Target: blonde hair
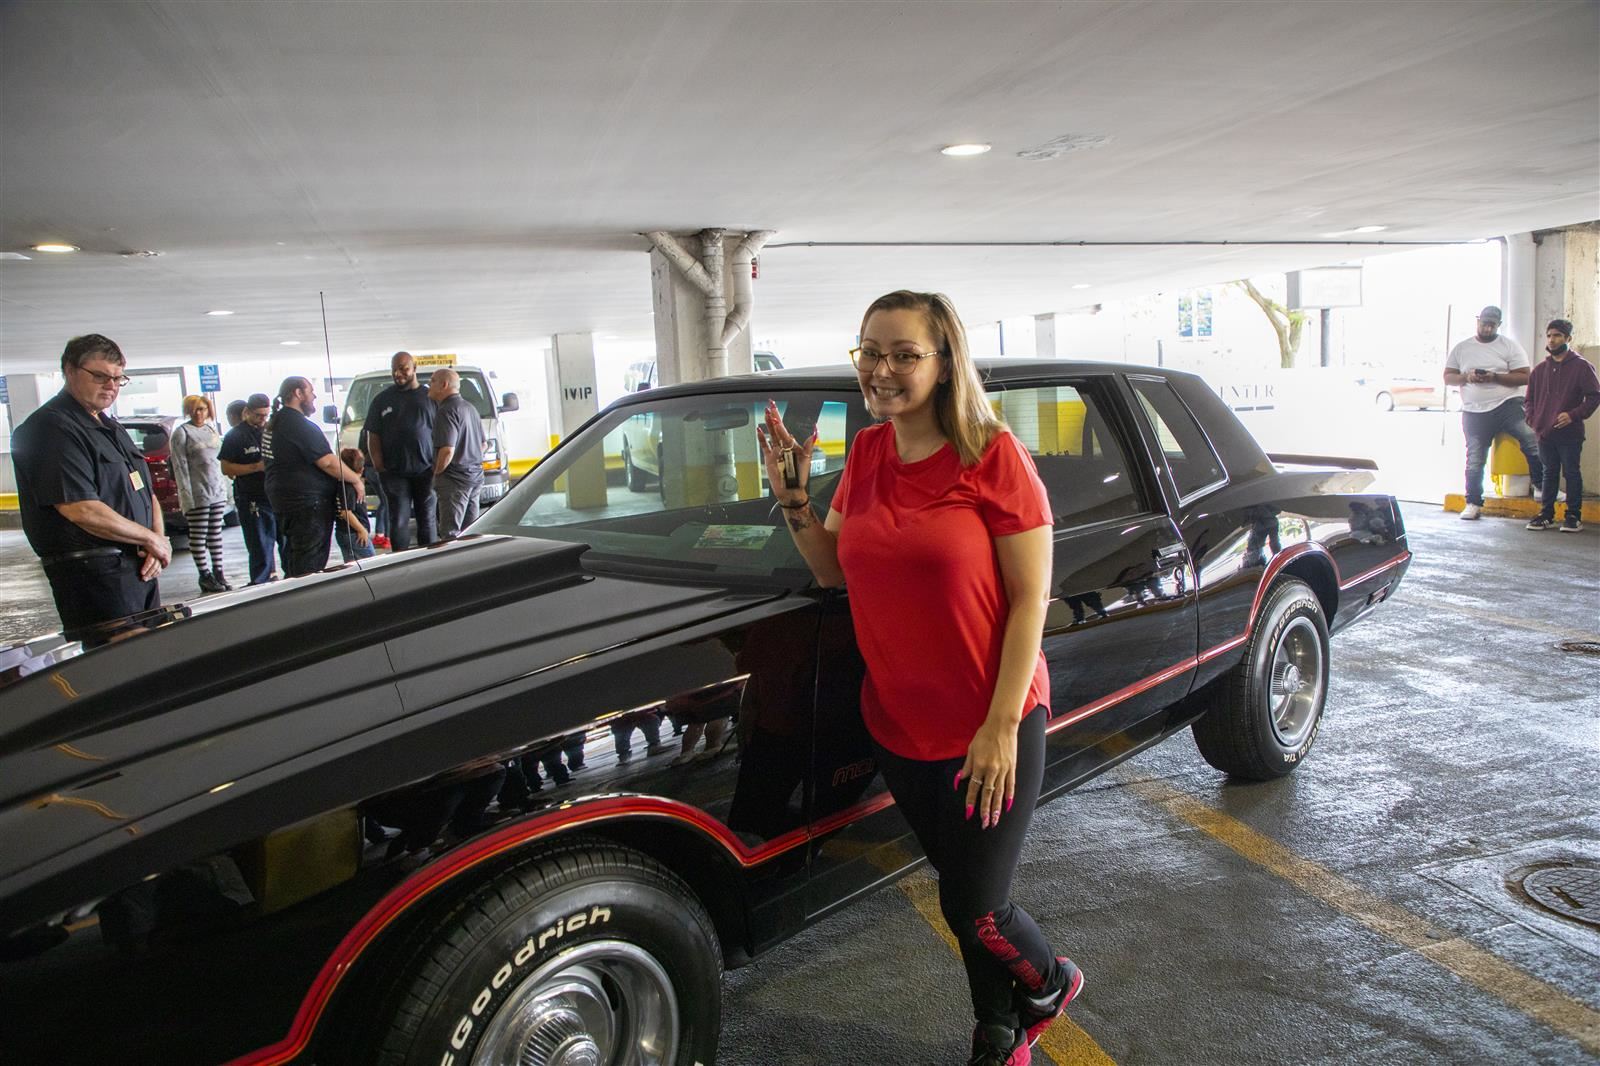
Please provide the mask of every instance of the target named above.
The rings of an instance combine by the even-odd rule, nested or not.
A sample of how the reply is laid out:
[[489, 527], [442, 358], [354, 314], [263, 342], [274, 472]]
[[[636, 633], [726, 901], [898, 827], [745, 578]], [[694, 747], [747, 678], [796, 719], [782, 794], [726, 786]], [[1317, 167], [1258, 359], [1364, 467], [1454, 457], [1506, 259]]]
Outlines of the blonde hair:
[[182, 411], [186, 417], [192, 418], [196, 410], [204, 407], [208, 417], [214, 417], [214, 411], [209, 400], [201, 395], [196, 394], [186, 396], [182, 403]]
[[948, 380], [937, 386], [933, 401], [938, 427], [955, 449], [963, 466], [971, 466], [978, 462], [991, 442], [1005, 426], [987, 400], [980, 376], [969, 352], [965, 329], [949, 298], [943, 294], [898, 290], [879, 297], [870, 304], [862, 319], [861, 334], [865, 334], [867, 322], [878, 311], [913, 310], [922, 313], [948, 371]]

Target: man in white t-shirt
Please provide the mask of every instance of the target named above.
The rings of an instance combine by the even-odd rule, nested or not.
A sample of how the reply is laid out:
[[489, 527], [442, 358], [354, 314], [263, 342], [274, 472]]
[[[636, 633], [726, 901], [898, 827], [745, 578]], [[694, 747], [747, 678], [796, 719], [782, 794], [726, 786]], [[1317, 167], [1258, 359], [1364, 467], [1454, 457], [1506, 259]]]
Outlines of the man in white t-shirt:
[[1443, 376], [1446, 385], [1462, 387], [1462, 422], [1466, 445], [1466, 504], [1459, 518], [1472, 521], [1480, 518], [1483, 502], [1483, 475], [1488, 453], [1497, 435], [1503, 432], [1516, 440], [1527, 461], [1531, 485], [1541, 485], [1543, 472], [1535, 434], [1524, 418], [1524, 389], [1531, 373], [1528, 355], [1516, 341], [1498, 332], [1502, 317], [1500, 307], [1485, 306], [1477, 318], [1476, 335], [1455, 345], [1448, 355]]

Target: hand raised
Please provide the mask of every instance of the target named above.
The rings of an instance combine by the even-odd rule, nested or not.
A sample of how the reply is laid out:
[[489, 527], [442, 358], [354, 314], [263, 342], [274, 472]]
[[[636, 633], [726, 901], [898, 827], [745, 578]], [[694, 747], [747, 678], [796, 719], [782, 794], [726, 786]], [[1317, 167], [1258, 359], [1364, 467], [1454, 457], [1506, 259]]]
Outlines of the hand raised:
[[[805, 500], [810, 468], [810, 458], [816, 444], [817, 434], [815, 429], [803, 444], [796, 441], [782, 421], [775, 403], [769, 399], [763, 419], [764, 425], [757, 425], [758, 442], [769, 483], [780, 502], [797, 502]], [[791, 465], [786, 473], [785, 468], [786, 462]]]

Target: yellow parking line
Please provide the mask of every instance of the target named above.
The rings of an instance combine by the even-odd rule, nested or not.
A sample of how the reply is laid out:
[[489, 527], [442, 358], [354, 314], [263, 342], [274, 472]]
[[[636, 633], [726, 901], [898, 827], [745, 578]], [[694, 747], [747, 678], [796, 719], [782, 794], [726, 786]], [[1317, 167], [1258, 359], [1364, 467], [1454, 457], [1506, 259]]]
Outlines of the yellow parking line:
[[1238, 821], [1162, 783], [1148, 780], [1130, 782], [1130, 787], [1143, 798], [1202, 831], [1248, 859], [1378, 933], [1410, 949], [1579, 1044], [1591, 1054], [1600, 1054], [1600, 1012], [1494, 955], [1404, 909], [1375, 896], [1324, 867], [1303, 858]]
[[[1064, 1015], [1044, 1033], [1034, 1050], [1044, 1050], [1056, 1064], [1074, 1066], [1116, 1066], [1115, 1061], [1084, 1031]], [[925, 920], [959, 958], [959, 946], [947, 926], [938, 905], [936, 880], [924, 870], [897, 882], [898, 886]]]

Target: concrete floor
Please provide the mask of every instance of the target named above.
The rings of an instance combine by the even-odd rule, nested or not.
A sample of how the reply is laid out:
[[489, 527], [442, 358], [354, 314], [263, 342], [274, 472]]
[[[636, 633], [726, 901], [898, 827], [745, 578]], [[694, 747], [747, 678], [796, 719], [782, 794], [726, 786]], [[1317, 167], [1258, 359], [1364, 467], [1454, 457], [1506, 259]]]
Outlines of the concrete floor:
[[[1542, 861], [1575, 861], [1600, 870], [1600, 657], [1556, 650], [1560, 640], [1600, 641], [1600, 531], [1530, 533], [1508, 519], [1464, 523], [1432, 506], [1406, 505], [1415, 561], [1397, 598], [1335, 641], [1327, 716], [1312, 756], [1290, 778], [1270, 784], [1229, 784], [1204, 763], [1184, 734], [1039, 811], [1014, 895], [1087, 973], [1086, 991], [1035, 1052], [1034, 1061], [1059, 1066], [1240, 1066], [1246, 1064], [1586, 1063], [1600, 1061], [1600, 931], [1522, 903], [1506, 886], [1512, 872]], [[920, 1066], [964, 1062], [970, 1021], [959, 965], [936, 924], [926, 872], [868, 898], [724, 979], [722, 1066]], [[0, 532], [0, 640], [54, 628], [48, 592], [18, 532]], [[180, 553], [162, 583], [167, 601], [194, 594], [194, 566]], [[230, 571], [244, 572], [238, 530], [227, 530]]]

